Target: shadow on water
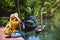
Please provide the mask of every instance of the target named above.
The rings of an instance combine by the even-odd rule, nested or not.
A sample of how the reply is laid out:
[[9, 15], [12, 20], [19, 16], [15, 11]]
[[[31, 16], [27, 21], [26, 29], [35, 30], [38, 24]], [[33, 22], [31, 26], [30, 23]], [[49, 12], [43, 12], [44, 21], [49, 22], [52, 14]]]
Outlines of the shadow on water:
[[59, 34], [60, 36], [59, 31], [60, 31], [57, 25], [57, 23], [56, 25], [54, 20], [48, 20], [46, 24], [47, 24], [47, 26], [44, 31], [37, 34], [36, 34], [34, 30], [30, 32], [27, 32], [27, 40], [60, 40], [60, 39], [59, 36], [60, 38]]

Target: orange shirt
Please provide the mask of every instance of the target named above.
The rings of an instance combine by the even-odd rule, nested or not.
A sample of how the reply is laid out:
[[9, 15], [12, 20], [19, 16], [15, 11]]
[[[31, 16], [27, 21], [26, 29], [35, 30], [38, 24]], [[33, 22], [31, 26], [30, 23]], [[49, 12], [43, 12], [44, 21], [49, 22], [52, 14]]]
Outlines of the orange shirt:
[[16, 33], [17, 30], [16, 29], [18, 26], [22, 21], [12, 21], [11, 24], [12, 30], [12, 34]]
[[[6, 30], [5, 33], [7, 35], [16, 33], [18, 31], [16, 29], [18, 26], [22, 21], [21, 20], [19, 21], [12, 21], [10, 22], [11, 26], [11, 31], [9, 33], [9, 30]], [[7, 28], [6, 27], [6, 29], [7, 29]]]

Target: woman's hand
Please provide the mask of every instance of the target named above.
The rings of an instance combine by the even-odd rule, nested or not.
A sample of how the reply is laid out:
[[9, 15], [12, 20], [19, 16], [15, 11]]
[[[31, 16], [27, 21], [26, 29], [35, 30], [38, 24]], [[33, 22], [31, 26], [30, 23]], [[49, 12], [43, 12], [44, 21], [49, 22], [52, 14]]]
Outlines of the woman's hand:
[[18, 13], [14, 13], [14, 16], [17, 17], [18, 17]]
[[14, 15], [16, 18], [16, 19], [20, 21], [20, 18], [18, 17], [18, 13], [14, 13]]

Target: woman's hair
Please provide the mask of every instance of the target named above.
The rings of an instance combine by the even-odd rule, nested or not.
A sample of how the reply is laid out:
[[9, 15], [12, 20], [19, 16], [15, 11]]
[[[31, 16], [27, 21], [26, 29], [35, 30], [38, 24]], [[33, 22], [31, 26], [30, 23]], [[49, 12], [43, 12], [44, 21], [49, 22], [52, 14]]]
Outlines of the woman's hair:
[[15, 16], [18, 16], [18, 13], [14, 13]]
[[17, 16], [18, 16], [18, 13], [13, 13], [15, 14], [11, 14], [10, 17]]
[[14, 15], [15, 14], [11, 14], [10, 17], [13, 17]]
[[11, 14], [10, 17], [10, 21], [15, 19], [17, 22], [16, 15], [18, 18], [18, 13], [13, 13], [15, 14]]
[[10, 17], [10, 21], [15, 20], [16, 16], [15, 18], [14, 14], [11, 14]]

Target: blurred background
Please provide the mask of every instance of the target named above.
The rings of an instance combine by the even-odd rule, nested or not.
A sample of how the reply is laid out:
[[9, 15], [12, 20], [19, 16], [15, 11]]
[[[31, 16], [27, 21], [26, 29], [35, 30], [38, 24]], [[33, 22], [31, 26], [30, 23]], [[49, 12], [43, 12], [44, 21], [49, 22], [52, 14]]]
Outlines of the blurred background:
[[10, 14], [17, 12], [19, 13], [19, 17], [22, 18], [23, 16], [25, 20], [28, 19], [29, 16], [31, 15], [35, 16], [36, 24], [38, 25], [42, 24], [43, 25], [47, 25], [47, 26], [42, 34], [38, 34], [36, 37], [35, 32], [34, 35], [31, 31], [31, 34], [28, 38], [28, 40], [34, 40], [32, 39], [33, 37], [36, 38], [37, 37], [37, 40], [60, 40], [60, 0], [0, 0], [0, 27], [5, 26], [8, 21], [9, 21], [9, 18]]

